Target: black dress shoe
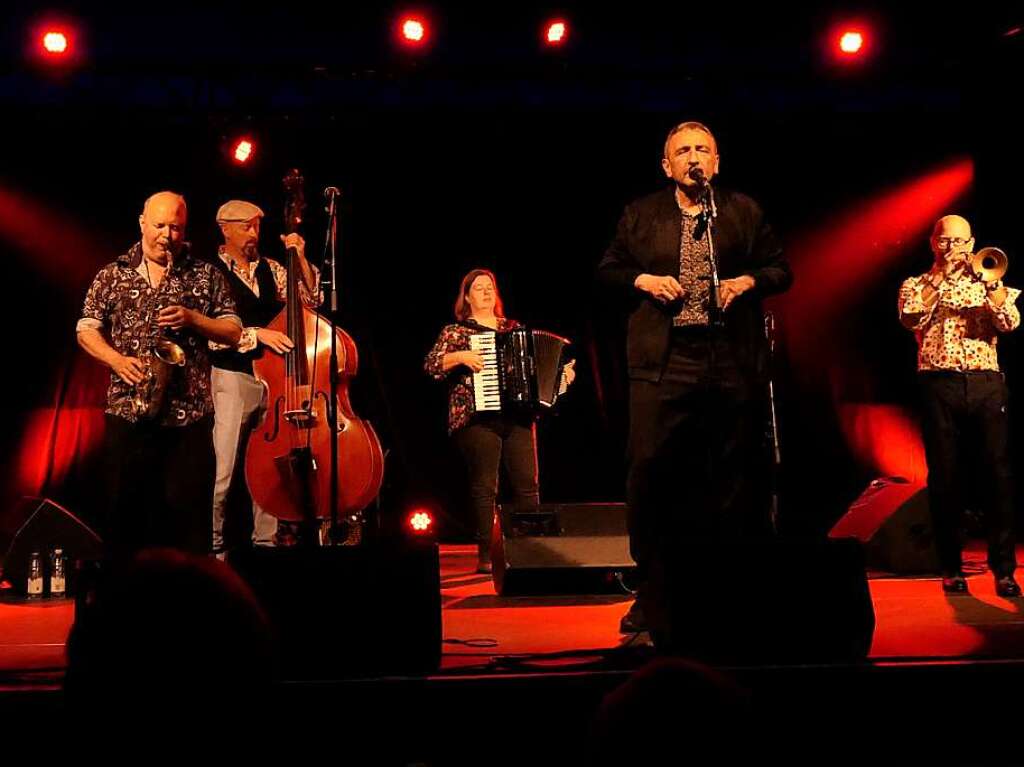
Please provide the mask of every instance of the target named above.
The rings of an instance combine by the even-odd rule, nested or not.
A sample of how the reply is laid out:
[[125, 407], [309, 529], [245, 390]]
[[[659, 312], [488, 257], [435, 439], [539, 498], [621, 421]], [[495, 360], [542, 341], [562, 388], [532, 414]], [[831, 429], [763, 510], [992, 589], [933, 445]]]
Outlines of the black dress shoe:
[[643, 632], [648, 630], [647, 623], [644, 614], [637, 601], [634, 601], [629, 609], [620, 620], [619, 631], [624, 634], [633, 634]]
[[996, 592], [998, 596], [1008, 598], [1021, 597], [1021, 588], [1012, 576], [1005, 576], [996, 579]]
[[950, 576], [944, 576], [942, 580], [942, 585], [943, 591], [947, 594], [955, 594], [965, 595], [969, 593], [967, 582], [962, 573], [957, 573]]

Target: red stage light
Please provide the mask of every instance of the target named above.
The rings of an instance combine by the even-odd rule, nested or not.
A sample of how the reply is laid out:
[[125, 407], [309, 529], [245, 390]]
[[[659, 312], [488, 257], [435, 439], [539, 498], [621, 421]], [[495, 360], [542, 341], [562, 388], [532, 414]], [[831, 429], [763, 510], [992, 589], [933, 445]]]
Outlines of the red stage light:
[[235, 161], [239, 164], [245, 164], [250, 159], [255, 148], [254, 143], [247, 139], [240, 139], [235, 145], [232, 155]]
[[429, 512], [422, 510], [417, 510], [410, 513], [408, 520], [409, 525], [413, 531], [419, 534], [423, 534], [429, 532], [433, 526], [433, 517]]
[[848, 30], [843, 32], [839, 40], [839, 48], [842, 53], [848, 55], [856, 55], [862, 52], [865, 42], [865, 36], [860, 30]]
[[422, 18], [410, 16], [403, 19], [400, 25], [401, 37], [406, 44], [413, 45], [421, 45], [426, 41], [428, 34], [426, 22]]
[[549, 45], [562, 45], [566, 40], [568, 29], [567, 24], [563, 21], [559, 20], [551, 22], [548, 26], [545, 37], [546, 41]]
[[69, 40], [68, 36], [64, 31], [50, 29], [43, 34], [41, 43], [44, 50], [48, 55], [59, 56], [66, 54], [69, 48]]

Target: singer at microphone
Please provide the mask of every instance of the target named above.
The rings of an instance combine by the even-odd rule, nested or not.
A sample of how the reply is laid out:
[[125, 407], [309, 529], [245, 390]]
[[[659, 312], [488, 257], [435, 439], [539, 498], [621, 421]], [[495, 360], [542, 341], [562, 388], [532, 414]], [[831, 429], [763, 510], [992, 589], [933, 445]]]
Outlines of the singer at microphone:
[[639, 570], [638, 600], [619, 623], [625, 634], [652, 627], [656, 644], [672, 633], [666, 622], [670, 611], [685, 601], [686, 580], [657, 577], [664, 572], [686, 573], [686, 555], [696, 541], [718, 540], [724, 567], [735, 571], [742, 563], [730, 556], [738, 539], [770, 534], [769, 500], [758, 472], [762, 434], [761, 406], [767, 390], [768, 344], [763, 325], [761, 298], [787, 290], [792, 278], [779, 242], [754, 199], [736, 191], [710, 184], [719, 170], [718, 144], [707, 126], [691, 121], [677, 124], [664, 139], [662, 168], [670, 184], [627, 205], [598, 269], [598, 280], [630, 310], [625, 356], [630, 380], [627, 497], [631, 552]]

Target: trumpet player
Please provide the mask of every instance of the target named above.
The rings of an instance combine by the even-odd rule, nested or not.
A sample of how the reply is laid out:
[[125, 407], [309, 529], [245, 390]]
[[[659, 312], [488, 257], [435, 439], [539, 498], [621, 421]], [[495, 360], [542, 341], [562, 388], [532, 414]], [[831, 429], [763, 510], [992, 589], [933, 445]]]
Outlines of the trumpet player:
[[[963, 572], [959, 528], [967, 491], [976, 490], [982, 499], [988, 527], [988, 565], [995, 579], [996, 593], [1003, 597], [1020, 597], [1021, 590], [1014, 578], [1015, 560], [1013, 488], [1008, 450], [1007, 387], [997, 359], [997, 335], [1017, 329], [1021, 317], [1015, 303], [1021, 291], [1003, 286], [999, 269], [981, 269], [972, 257], [975, 241], [967, 219], [949, 214], [936, 222], [930, 240], [935, 262], [927, 273], [904, 280], [899, 293], [899, 313], [902, 324], [915, 333], [918, 345], [918, 368], [922, 405], [922, 425], [928, 473], [928, 495], [941, 569], [943, 590], [949, 594], [967, 594], [968, 585]], [[964, 469], [970, 456], [978, 457], [984, 476]]]
[[[184, 239], [187, 216], [185, 198], [171, 192], [160, 192], [147, 199], [139, 219], [141, 238], [129, 251], [100, 270], [87, 292], [76, 338], [86, 352], [112, 369], [107, 395], [104, 457], [107, 463], [107, 514], [105, 536], [109, 556], [117, 561], [148, 545], [170, 546], [198, 553], [210, 551], [210, 508], [214, 482], [213, 419], [208, 341], [237, 344], [242, 328], [226, 279], [213, 265], [193, 258]], [[161, 362], [154, 355], [157, 345], [170, 337], [177, 352], [175, 363], [163, 369], [168, 375], [156, 385]]]

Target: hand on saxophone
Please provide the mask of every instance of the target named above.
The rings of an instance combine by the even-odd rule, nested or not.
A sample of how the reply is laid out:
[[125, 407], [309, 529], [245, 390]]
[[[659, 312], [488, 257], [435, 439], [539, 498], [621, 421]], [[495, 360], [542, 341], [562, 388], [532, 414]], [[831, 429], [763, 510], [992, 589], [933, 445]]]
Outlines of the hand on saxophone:
[[159, 327], [177, 330], [193, 325], [194, 312], [191, 310], [179, 305], [173, 305], [161, 309], [158, 315], [157, 324]]
[[118, 355], [110, 365], [115, 374], [125, 382], [134, 386], [143, 382], [146, 376], [144, 367], [141, 361], [137, 358]]

